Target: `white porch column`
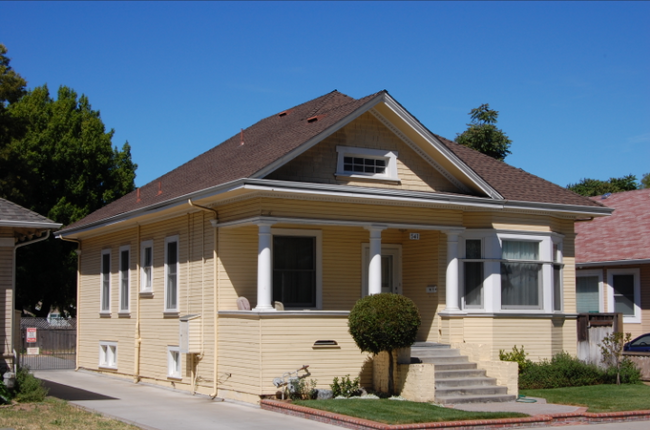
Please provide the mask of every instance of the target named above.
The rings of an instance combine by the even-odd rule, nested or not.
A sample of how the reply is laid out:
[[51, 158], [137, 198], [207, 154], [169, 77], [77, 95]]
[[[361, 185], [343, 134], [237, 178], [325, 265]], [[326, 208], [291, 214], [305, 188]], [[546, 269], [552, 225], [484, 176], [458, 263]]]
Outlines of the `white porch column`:
[[272, 261], [271, 246], [272, 242], [271, 227], [272, 223], [258, 223], [259, 230], [258, 235], [258, 253], [257, 288], [257, 306], [252, 310], [257, 311], [275, 311], [272, 301]]
[[370, 231], [369, 250], [368, 286], [368, 295], [381, 294], [381, 291], [381, 232], [386, 228], [382, 226], [370, 226], [365, 228]]
[[458, 250], [458, 233], [452, 232], [446, 232], [447, 238], [447, 258], [446, 281], [446, 307], [445, 312], [459, 312], [459, 273]]

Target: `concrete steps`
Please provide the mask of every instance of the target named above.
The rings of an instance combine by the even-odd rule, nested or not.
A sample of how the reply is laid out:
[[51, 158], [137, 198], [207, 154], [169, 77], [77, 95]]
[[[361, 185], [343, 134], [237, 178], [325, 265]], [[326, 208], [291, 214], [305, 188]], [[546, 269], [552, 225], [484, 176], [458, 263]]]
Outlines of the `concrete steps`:
[[480, 402], [501, 402], [515, 400], [516, 396], [507, 394], [507, 387], [496, 386], [496, 379], [486, 377], [484, 370], [478, 369], [476, 363], [469, 362], [468, 357], [460, 355], [459, 350], [452, 349], [447, 345], [431, 343], [417, 342], [411, 348], [411, 363], [428, 363], [435, 364], [435, 398], [438, 403], [449, 404]]

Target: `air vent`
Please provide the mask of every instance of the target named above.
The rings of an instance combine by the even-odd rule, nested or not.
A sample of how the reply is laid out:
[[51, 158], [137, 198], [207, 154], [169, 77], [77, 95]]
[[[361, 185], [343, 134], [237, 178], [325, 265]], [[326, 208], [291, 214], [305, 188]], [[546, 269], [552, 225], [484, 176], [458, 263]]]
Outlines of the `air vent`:
[[289, 113], [286, 111], [281, 112], [278, 116], [280, 117], [283, 117], [287, 115]]
[[313, 344], [313, 348], [339, 348], [339, 346], [337, 342], [333, 340], [318, 340]]

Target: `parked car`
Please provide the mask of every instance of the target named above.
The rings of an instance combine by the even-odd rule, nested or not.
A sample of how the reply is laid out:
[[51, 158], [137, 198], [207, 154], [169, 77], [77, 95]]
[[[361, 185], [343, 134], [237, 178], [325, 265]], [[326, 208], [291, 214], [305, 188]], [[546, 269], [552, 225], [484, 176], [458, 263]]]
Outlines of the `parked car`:
[[639, 352], [650, 352], [650, 333], [646, 333], [636, 338], [624, 346], [624, 351]]

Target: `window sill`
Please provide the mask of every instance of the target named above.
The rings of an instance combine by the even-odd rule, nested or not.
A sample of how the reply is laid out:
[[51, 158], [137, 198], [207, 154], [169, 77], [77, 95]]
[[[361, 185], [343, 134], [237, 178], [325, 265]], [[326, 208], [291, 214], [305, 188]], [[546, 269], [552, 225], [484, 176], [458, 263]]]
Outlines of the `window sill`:
[[119, 318], [130, 318], [131, 316], [130, 311], [126, 311], [124, 312], [119, 312], [118, 315]]
[[338, 171], [335, 175], [336, 180], [363, 180], [371, 182], [379, 182], [393, 184], [401, 184], [401, 180], [398, 178], [385, 177], [375, 176], [359, 175], [344, 173], [338, 173]]
[[163, 317], [166, 318], [179, 318], [180, 314], [179, 311], [164, 311], [163, 313]]
[[178, 381], [178, 382], [182, 381], [182, 377], [181, 376], [169, 375], [167, 377], [168, 380]]
[[154, 295], [153, 291], [140, 291], [139, 295], [141, 299], [142, 298], [153, 298], [154, 296]]
[[99, 313], [100, 318], [111, 318], [111, 312], [104, 311]]
[[108, 370], [117, 371], [117, 367], [116, 366], [100, 365], [97, 367], [101, 370]]

